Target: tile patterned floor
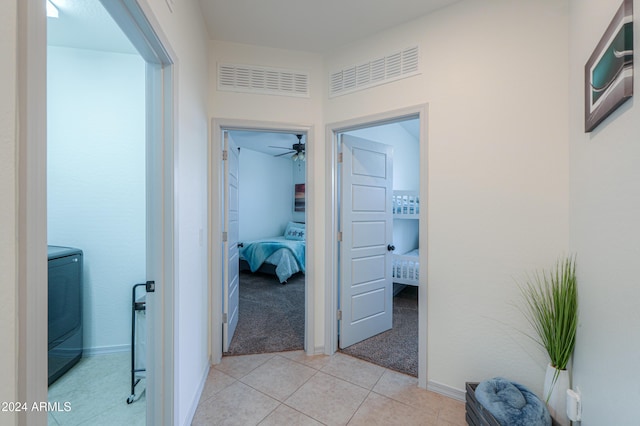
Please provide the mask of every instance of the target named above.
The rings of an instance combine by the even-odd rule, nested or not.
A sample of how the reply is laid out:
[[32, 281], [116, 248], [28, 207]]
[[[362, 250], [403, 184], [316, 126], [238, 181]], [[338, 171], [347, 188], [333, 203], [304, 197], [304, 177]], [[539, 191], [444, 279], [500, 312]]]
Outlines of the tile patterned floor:
[[131, 404], [127, 404], [126, 400], [130, 393], [130, 352], [99, 355], [82, 358], [74, 367], [50, 386], [48, 392], [49, 402], [59, 402], [61, 406], [66, 402], [70, 403], [70, 411], [62, 410], [48, 413], [48, 426], [67, 426], [86, 425], [97, 426], [101, 425], [108, 426], [118, 425], [139, 426], [145, 425], [146, 415], [146, 408], [144, 388], [144, 380], [136, 386], [136, 393], [140, 398]]
[[308, 356], [302, 351], [280, 353], [224, 357], [221, 363], [212, 367], [192, 423], [193, 426], [216, 425], [360, 425], [409, 426], [413, 425], [440, 426], [466, 425], [464, 403], [417, 387], [416, 379], [343, 354]]

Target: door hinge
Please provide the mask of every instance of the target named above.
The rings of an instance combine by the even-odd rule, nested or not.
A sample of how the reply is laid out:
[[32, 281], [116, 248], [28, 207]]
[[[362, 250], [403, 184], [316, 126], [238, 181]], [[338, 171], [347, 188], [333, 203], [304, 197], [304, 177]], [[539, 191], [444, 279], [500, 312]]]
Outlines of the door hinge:
[[227, 324], [228, 320], [228, 315], [227, 313], [223, 313], [222, 318], [222, 320], [223, 324]]
[[147, 281], [145, 285], [146, 285], [146, 292], [149, 293], [155, 292], [155, 281]]
[[342, 230], [341, 232], [340, 230], [337, 234], [337, 240], [338, 242], [342, 242], [343, 236]]
[[223, 150], [222, 155], [222, 160], [224, 161], [228, 160], [228, 152], [227, 150]]
[[342, 320], [342, 310], [338, 310], [337, 313], [337, 320]]
[[226, 231], [222, 233], [222, 242], [227, 242], [228, 238], [228, 234]]
[[341, 152], [338, 153], [337, 161], [338, 163], [342, 163], [343, 161], [343, 153]]

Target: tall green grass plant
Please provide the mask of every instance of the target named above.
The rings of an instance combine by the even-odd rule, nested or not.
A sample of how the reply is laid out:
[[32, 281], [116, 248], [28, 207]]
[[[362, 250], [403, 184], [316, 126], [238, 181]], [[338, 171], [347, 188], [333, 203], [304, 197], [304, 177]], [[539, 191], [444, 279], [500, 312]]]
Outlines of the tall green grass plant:
[[528, 321], [534, 329], [537, 337], [533, 339], [543, 346], [549, 356], [551, 365], [559, 370], [565, 370], [574, 350], [578, 318], [577, 283], [575, 272], [575, 255], [558, 260], [554, 268], [548, 271], [537, 272], [529, 277], [525, 283], [520, 287], [525, 301], [523, 312]]

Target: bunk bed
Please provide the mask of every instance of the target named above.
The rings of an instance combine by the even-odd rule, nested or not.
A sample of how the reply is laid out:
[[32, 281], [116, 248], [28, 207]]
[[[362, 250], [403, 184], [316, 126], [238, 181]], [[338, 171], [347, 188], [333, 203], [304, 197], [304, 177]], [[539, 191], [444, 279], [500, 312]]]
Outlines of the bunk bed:
[[[419, 249], [415, 248], [403, 254], [393, 254], [392, 259], [392, 278], [394, 283], [416, 286], [419, 286]], [[409, 219], [418, 220], [420, 211], [420, 199], [417, 191], [405, 191], [393, 190], [392, 207], [394, 219]]]

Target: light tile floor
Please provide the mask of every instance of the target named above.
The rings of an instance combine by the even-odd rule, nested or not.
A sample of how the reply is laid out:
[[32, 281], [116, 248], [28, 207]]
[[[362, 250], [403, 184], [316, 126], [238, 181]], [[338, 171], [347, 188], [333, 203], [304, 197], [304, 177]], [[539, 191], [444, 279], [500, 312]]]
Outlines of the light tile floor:
[[145, 425], [146, 415], [145, 384], [143, 379], [136, 387], [136, 395], [140, 397], [130, 405], [126, 401], [130, 394], [130, 351], [111, 354], [99, 355], [82, 358], [74, 367], [50, 386], [48, 392], [49, 402], [59, 402], [60, 407], [64, 407], [65, 402], [70, 403], [70, 411], [61, 410], [48, 413], [48, 426], [102, 425], [107, 426], [121, 425], [134, 426]]
[[280, 353], [224, 357], [221, 363], [211, 368], [192, 425], [196, 426], [205, 425], [288, 425], [398, 425], [407, 426], [416, 425], [437, 426], [466, 425], [464, 403], [417, 387], [417, 379], [343, 354], [308, 356], [302, 351]]

